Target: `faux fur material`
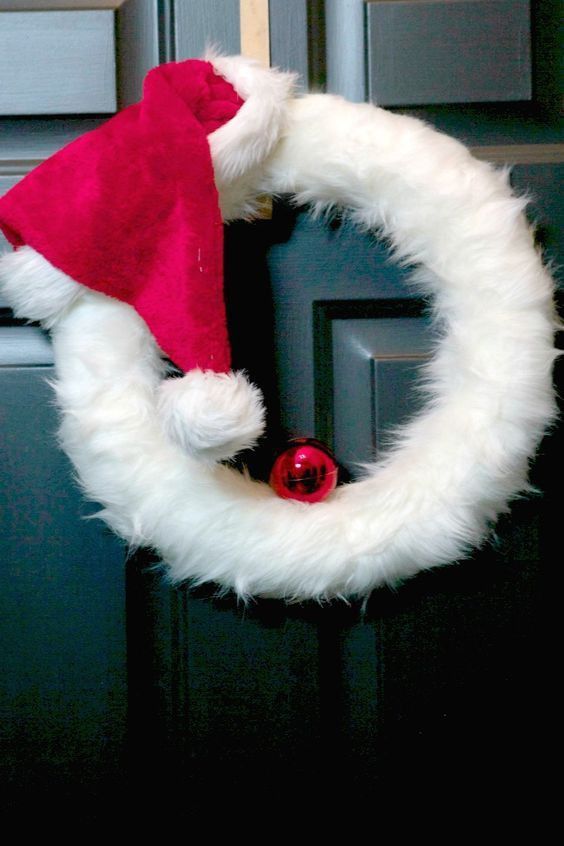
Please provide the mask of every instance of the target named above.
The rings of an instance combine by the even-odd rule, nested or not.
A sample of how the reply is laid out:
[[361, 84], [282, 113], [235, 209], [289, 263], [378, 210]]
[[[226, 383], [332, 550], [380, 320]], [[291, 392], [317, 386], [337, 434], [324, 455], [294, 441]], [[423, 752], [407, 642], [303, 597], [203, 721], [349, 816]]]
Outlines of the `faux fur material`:
[[211, 371], [192, 370], [180, 379], [167, 379], [160, 385], [157, 406], [166, 431], [173, 441], [179, 444], [191, 455], [212, 461], [231, 458], [243, 449], [253, 447], [263, 431], [265, 412], [260, 391], [248, 382], [243, 373], [216, 374]]
[[230, 82], [244, 102], [238, 114], [208, 137], [223, 220], [252, 217], [257, 206], [256, 184], [261, 174], [260, 168], [285, 132], [287, 124], [287, 109], [296, 81], [296, 75], [267, 68], [255, 60], [239, 56], [217, 56], [212, 53], [206, 58], [213, 64], [215, 71]]
[[432, 296], [442, 335], [427, 373], [429, 399], [425, 411], [410, 422], [386, 459], [367, 468], [364, 480], [339, 488], [324, 502], [312, 505], [277, 498], [271, 489], [228, 467], [190, 457], [164, 430], [159, 415], [163, 367], [155, 343], [138, 315], [124, 304], [88, 290], [66, 308], [53, 328], [60, 408], [62, 412], [61, 443], [75, 465], [87, 495], [103, 504], [102, 517], [132, 545], [148, 544], [159, 551], [173, 581], [214, 582], [243, 596], [281, 597], [289, 601], [368, 595], [373, 588], [458, 559], [485, 539], [492, 521], [527, 484], [528, 463], [555, 412], [551, 373], [554, 356], [552, 282], [537, 253], [523, 213], [524, 200], [512, 196], [506, 173], [474, 159], [459, 143], [410, 118], [327, 95], [312, 95], [290, 102], [285, 135], [262, 166], [249, 170], [244, 194], [289, 193], [318, 212], [341, 205], [362, 228], [380, 230], [393, 244], [399, 260], [420, 264], [415, 285]]
[[16, 317], [41, 322], [45, 328], [50, 329], [66, 308], [84, 292], [84, 287], [53, 266], [42, 256], [30, 247], [24, 246], [15, 251], [2, 256], [0, 260], [0, 288]]

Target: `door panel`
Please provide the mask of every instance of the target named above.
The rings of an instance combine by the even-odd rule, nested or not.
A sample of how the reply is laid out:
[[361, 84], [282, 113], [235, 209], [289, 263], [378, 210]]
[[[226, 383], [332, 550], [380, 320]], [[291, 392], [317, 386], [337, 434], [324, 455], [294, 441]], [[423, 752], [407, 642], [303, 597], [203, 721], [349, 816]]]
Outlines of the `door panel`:
[[393, 432], [416, 412], [423, 402], [423, 395], [416, 390], [422, 374], [421, 366], [430, 356], [434, 335], [423, 302], [408, 297], [403, 300], [396, 299], [364, 301], [338, 300], [315, 303], [314, 330], [318, 350], [315, 375], [316, 385], [323, 385], [326, 390], [318, 393], [316, 432], [333, 447], [339, 460], [353, 475], [360, 464], [380, 457], [390, 440]]
[[123, 545], [92, 517], [97, 507], [85, 502], [73, 479], [69, 463], [56, 446], [57, 414], [49, 381], [54, 376], [47, 339], [28, 336], [40, 331], [26, 326], [17, 345], [15, 328], [0, 328], [0, 482], [2, 525], [0, 540], [0, 591], [2, 610], [0, 616], [2, 715], [0, 722], [0, 782], [6, 807], [28, 801], [32, 804], [53, 796], [81, 801], [114, 789], [122, 771], [126, 713]]

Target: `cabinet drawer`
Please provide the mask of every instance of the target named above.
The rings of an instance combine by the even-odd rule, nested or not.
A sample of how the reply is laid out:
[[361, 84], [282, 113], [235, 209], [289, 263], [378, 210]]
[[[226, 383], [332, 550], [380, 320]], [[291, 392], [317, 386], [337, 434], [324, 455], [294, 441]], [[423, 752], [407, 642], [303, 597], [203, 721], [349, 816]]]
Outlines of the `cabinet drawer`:
[[44, 366], [53, 364], [53, 353], [50, 341], [46, 333], [37, 326], [0, 326], [0, 368], [22, 366]]
[[368, 39], [369, 89], [370, 99], [383, 106], [421, 105], [425, 104], [522, 101], [531, 99], [531, 45], [530, 0], [372, 0], [368, 5]]
[[85, 11], [0, 12], [0, 115], [20, 115], [86, 113], [104, 113], [116, 111], [116, 74], [114, 16], [113, 10], [83, 10]]

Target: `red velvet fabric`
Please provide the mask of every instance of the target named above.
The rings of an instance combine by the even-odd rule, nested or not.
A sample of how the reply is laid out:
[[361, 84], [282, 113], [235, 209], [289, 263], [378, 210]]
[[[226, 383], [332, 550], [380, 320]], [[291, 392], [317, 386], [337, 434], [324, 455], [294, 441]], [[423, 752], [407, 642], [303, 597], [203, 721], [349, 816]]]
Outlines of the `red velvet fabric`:
[[37, 167], [0, 199], [0, 227], [14, 247], [28, 244], [71, 278], [93, 289], [131, 304], [148, 324], [162, 350], [184, 371], [197, 367], [222, 372], [230, 368], [230, 355], [223, 294], [223, 230], [207, 135], [235, 116], [243, 102], [229, 83], [215, 73], [211, 63], [196, 60], [164, 64], [150, 71], [145, 80], [142, 101], [121, 111], [101, 127], [80, 137]]

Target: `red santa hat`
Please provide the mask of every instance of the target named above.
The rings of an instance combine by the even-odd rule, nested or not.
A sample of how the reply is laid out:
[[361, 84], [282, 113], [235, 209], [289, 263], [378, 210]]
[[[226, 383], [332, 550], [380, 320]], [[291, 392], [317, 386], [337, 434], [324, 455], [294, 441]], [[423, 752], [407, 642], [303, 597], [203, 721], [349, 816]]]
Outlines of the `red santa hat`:
[[[97, 129], [88, 132], [43, 162], [0, 199], [0, 228], [15, 248], [26, 245], [77, 283], [131, 304], [146, 322], [163, 352], [190, 377], [167, 386], [164, 414], [174, 419], [170, 431], [190, 449], [207, 450], [217, 458], [216, 439], [231, 443], [228, 452], [253, 440], [263, 421], [255, 391], [248, 391], [238, 422], [231, 411], [221, 433], [221, 418], [211, 406], [232, 405], [234, 391], [241, 400], [242, 380], [236, 373], [213, 380], [212, 373], [227, 374], [231, 365], [223, 293], [223, 220], [246, 214], [252, 206], [261, 163], [273, 149], [285, 125], [285, 103], [291, 94], [293, 76], [265, 68], [243, 57], [214, 57], [211, 61], [191, 60], [164, 64], [150, 71], [145, 79], [142, 101], [125, 109]], [[214, 432], [208, 444], [205, 421], [209, 414], [215, 415]]]

